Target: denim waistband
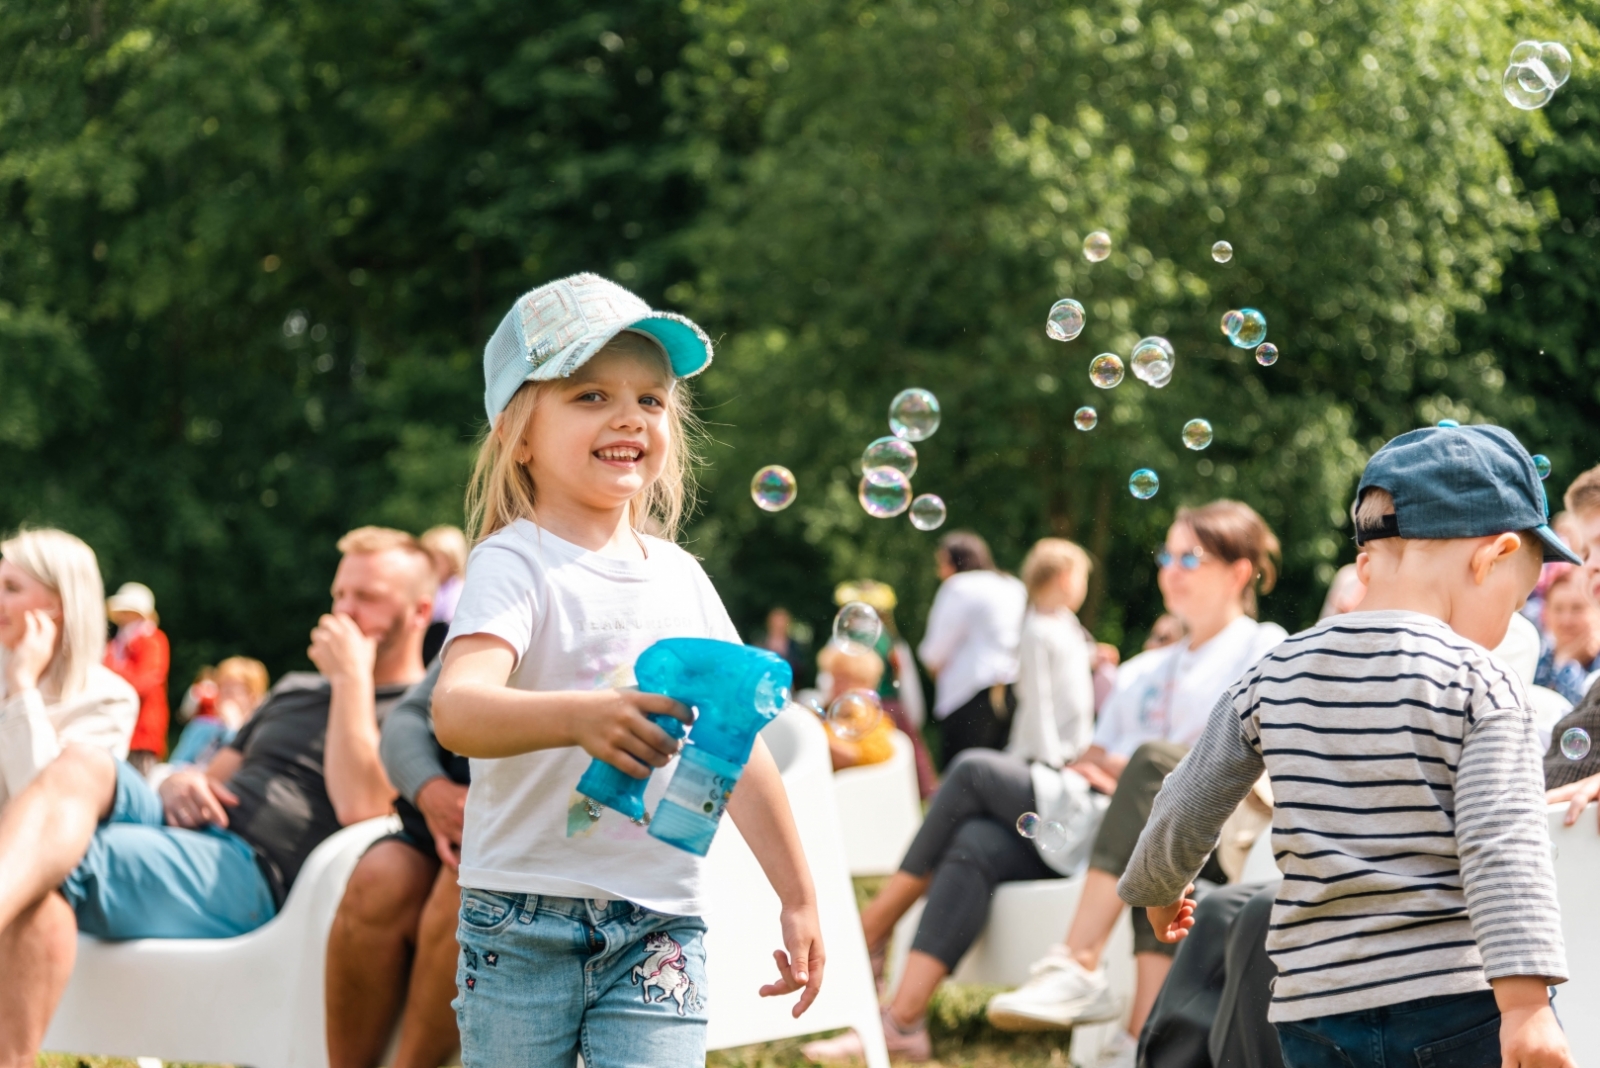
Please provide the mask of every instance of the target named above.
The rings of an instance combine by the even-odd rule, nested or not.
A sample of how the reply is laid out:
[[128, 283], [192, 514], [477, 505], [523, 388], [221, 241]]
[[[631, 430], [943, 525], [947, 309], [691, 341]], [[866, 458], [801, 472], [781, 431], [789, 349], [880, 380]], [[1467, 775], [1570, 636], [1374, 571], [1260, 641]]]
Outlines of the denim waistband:
[[580, 898], [519, 892], [506, 892], [467, 887], [463, 887], [463, 892], [477, 892], [499, 898], [526, 912], [542, 911], [596, 924], [630, 916], [637, 912], [646, 911], [629, 901], [622, 899], [602, 899]]

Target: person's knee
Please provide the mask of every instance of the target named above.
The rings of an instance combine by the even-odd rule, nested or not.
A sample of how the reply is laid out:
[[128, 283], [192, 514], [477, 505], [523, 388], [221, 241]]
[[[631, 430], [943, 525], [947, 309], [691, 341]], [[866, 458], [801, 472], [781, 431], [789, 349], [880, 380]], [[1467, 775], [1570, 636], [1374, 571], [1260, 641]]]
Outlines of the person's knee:
[[1134, 750], [1123, 773], [1123, 777], [1147, 778], [1153, 776], [1159, 779], [1172, 771], [1181, 760], [1187, 748], [1175, 743], [1164, 741], [1150, 741], [1142, 744]]
[[958, 792], [981, 791], [992, 778], [997, 763], [1008, 759], [1005, 754], [996, 750], [982, 749], [967, 749], [957, 754], [947, 768], [942, 789], [953, 789]]
[[115, 759], [102, 748], [80, 743], [69, 743], [37, 776], [33, 787], [64, 799], [81, 799], [93, 802], [102, 816], [110, 811], [115, 798], [117, 772]]
[[399, 842], [387, 841], [378, 843], [363, 856], [352, 873], [338, 910], [339, 917], [344, 921], [380, 927], [409, 935], [415, 931], [423, 907], [433, 886], [433, 873], [426, 861], [416, 850]]

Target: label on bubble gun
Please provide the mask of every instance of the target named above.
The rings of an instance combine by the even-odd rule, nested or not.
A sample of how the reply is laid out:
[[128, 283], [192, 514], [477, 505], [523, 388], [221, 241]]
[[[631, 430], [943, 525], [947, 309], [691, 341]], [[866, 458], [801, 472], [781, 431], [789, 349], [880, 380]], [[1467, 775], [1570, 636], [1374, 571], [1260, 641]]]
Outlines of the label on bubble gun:
[[680, 760], [677, 768], [662, 799], [663, 803], [669, 802], [714, 822], [720, 819], [744, 768], [702, 751], [687, 751]]

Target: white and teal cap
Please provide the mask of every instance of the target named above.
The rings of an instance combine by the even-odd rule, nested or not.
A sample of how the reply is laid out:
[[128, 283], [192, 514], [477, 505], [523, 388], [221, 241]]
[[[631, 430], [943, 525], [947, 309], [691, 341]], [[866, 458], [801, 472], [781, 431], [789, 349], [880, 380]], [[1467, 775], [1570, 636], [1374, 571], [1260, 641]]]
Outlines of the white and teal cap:
[[571, 375], [619, 333], [629, 330], [648, 336], [662, 348], [677, 379], [700, 373], [712, 360], [712, 344], [701, 328], [684, 316], [654, 310], [638, 296], [614, 282], [589, 272], [544, 284], [519, 298], [502, 320], [484, 351], [485, 405], [491, 424], [524, 382], [553, 380]]

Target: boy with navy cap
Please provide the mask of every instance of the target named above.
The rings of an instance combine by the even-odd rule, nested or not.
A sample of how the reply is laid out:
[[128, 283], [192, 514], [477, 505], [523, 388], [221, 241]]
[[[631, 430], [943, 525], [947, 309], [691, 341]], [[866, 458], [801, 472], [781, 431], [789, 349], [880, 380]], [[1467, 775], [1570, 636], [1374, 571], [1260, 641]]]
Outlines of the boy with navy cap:
[[1530, 456], [1509, 432], [1493, 426], [1419, 429], [1393, 439], [1370, 460], [1353, 508], [1361, 576], [1369, 588], [1360, 611], [1323, 620], [1267, 654], [1220, 700], [1199, 743], [1168, 779], [1118, 890], [1127, 903], [1145, 907], [1159, 938], [1176, 942], [1193, 923], [1186, 887], [1215, 845], [1224, 821], [1265, 768], [1274, 788], [1273, 848], [1284, 877], [1273, 910], [1266, 948], [1278, 969], [1270, 1012], [1288, 1068], [1376, 1065], [1571, 1068], [1573, 1061], [1548, 999], [1547, 987], [1568, 977], [1548, 844], [1539, 749], [1521, 681], [1489, 656], [1550, 558], [1578, 562], [1547, 524], [1543, 491]]

